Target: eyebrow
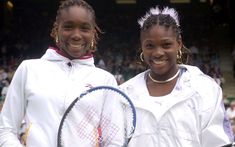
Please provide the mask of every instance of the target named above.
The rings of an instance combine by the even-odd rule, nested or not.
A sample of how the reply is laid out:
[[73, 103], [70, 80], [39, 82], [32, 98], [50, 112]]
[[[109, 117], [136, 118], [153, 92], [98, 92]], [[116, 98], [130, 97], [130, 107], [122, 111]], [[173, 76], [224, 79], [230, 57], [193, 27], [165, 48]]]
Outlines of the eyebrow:
[[[162, 42], [172, 42], [174, 40], [169, 38], [165, 38], [160, 40]], [[154, 42], [154, 39], [146, 39], [145, 42]]]
[[87, 26], [92, 27], [92, 25], [90, 23], [86, 22], [82, 22], [78, 24], [73, 21], [69, 20], [68, 21], [64, 21], [63, 24], [75, 24], [81, 26]]

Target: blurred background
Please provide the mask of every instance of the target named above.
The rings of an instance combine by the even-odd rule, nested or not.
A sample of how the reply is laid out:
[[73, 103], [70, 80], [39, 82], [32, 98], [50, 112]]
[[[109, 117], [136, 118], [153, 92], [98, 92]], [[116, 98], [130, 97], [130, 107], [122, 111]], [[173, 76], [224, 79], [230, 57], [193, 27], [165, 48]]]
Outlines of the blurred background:
[[[192, 51], [192, 57], [191, 64], [198, 66], [205, 73], [215, 79], [218, 84], [222, 87], [224, 93], [225, 103], [227, 106], [235, 97], [235, 74], [234, 70], [235, 58], [235, 46], [234, 39], [235, 27], [234, 22], [235, 16], [235, 0], [87, 0], [88, 3], [92, 5], [96, 12], [97, 22], [104, 33], [100, 35], [100, 42], [99, 40], [95, 60], [95, 64], [99, 67], [104, 69], [114, 74], [120, 84], [145, 69], [143, 66], [137, 63], [139, 55], [139, 27], [137, 23], [138, 18], [144, 15], [149, 8], [157, 5], [175, 7], [179, 13], [184, 44]], [[53, 45], [53, 41], [50, 37], [50, 32], [54, 21], [59, 0], [0, 0], [0, 90], [3, 91], [2, 98], [4, 100], [4, 87], [8, 87], [15, 70], [23, 59], [37, 58], [41, 57], [49, 46]]]

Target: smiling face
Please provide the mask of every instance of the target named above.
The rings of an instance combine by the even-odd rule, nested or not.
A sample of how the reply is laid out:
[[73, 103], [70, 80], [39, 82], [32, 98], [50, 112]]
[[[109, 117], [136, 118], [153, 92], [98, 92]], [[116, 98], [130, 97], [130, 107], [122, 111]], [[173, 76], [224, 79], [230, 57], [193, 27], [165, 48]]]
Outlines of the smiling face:
[[182, 47], [182, 42], [180, 38], [178, 38], [175, 32], [172, 28], [172, 27], [167, 28], [167, 27], [159, 25], [153, 25], [153, 26], [144, 31], [141, 32], [141, 47], [143, 52], [144, 58], [144, 60], [151, 70], [151, 73], [156, 79], [163, 80], [171, 77], [176, 73], [178, 69], [177, 64], [177, 54], [178, 50]]
[[91, 45], [94, 38], [95, 32], [94, 24], [94, 20], [91, 13], [86, 9], [80, 6], [71, 6], [61, 11], [61, 15], [59, 19], [58, 25], [58, 29], [57, 33], [58, 37], [58, 42], [57, 44], [62, 51], [71, 59], [76, 59], [81, 57], [88, 53], [88, 49], [89, 51], [91, 49]]

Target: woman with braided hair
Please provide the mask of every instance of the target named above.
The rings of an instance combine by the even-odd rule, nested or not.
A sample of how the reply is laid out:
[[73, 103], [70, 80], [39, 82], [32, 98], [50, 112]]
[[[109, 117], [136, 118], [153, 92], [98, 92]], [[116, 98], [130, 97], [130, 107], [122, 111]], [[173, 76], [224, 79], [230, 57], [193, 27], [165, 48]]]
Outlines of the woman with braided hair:
[[219, 147], [231, 143], [233, 139], [230, 123], [226, 116], [222, 100], [222, 92], [220, 86], [216, 84], [214, 80], [201, 72], [196, 66], [186, 65], [189, 52], [183, 45], [178, 15], [177, 11], [173, 8], [166, 7], [161, 10], [158, 6], [153, 8], [143, 17], [138, 21], [140, 28], [140, 43], [142, 52], [140, 55], [141, 60], [147, 65], [149, 69], [137, 75], [119, 86], [130, 96], [137, 110], [137, 126], [134, 134], [128, 146], [131, 147], [213, 147]]
[[[44, 55], [39, 59], [26, 60], [22, 62], [16, 71], [10, 86], [0, 117], [0, 147], [20, 147], [24, 144], [28, 147], [57, 147], [57, 134], [60, 122], [63, 115], [69, 104], [83, 92], [92, 87], [104, 85], [117, 87], [116, 81], [113, 75], [101, 69], [94, 66], [93, 53], [97, 43], [98, 35], [101, 32], [95, 21], [95, 13], [93, 9], [89, 4], [82, 0], [64, 0], [60, 4], [51, 34], [56, 44], [54, 47], [49, 47]], [[20, 127], [23, 120], [24, 120], [26, 127], [24, 134], [21, 139], [23, 139], [23, 143], [20, 143], [19, 137], [20, 135]], [[111, 140], [111, 144], [116, 140]]]

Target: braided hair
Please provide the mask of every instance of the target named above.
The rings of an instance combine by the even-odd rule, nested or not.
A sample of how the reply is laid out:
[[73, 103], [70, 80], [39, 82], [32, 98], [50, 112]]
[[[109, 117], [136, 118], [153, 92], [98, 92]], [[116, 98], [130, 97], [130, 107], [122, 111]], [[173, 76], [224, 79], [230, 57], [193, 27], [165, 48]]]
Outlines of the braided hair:
[[153, 26], [157, 25], [166, 27], [167, 28], [171, 28], [175, 31], [177, 38], [180, 38], [181, 34], [181, 30], [180, 29], [177, 25], [174, 19], [169, 15], [161, 14], [157, 14], [159, 15], [151, 15], [144, 23], [142, 28], [141, 29], [142, 32], [144, 32], [149, 29]]
[[56, 38], [58, 26], [60, 21], [61, 13], [62, 10], [67, 9], [70, 7], [75, 6], [83, 7], [83, 8], [88, 10], [91, 14], [94, 21], [95, 35], [94, 42], [94, 46], [98, 45], [97, 44], [97, 42], [99, 38], [98, 33], [102, 33], [101, 29], [98, 26], [95, 20], [96, 20], [95, 12], [93, 8], [88, 3], [83, 0], [65, 0], [61, 1], [58, 9], [57, 12], [56, 18], [51, 31], [50, 36], [55, 40]]

